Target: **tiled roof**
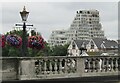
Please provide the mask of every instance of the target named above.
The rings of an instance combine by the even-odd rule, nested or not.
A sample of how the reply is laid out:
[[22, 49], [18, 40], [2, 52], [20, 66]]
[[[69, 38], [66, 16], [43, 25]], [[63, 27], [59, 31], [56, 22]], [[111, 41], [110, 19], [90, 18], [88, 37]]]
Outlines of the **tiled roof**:
[[83, 42], [86, 47], [86, 43], [87, 45], [89, 41], [87, 40], [75, 40], [75, 42], [80, 50], [81, 47], [82, 49], [82, 47]]
[[[102, 42], [103, 44], [106, 48], [115, 48], [119, 45], [118, 44], [117, 42], [113, 40], [109, 40], [101, 38], [94, 38], [92, 39], [98, 48], [102, 48], [101, 47]], [[89, 43], [89, 41], [91, 40], [74, 40], [77, 45], [79, 49], [82, 48], [83, 42], [85, 46]], [[92, 42], [91, 43], [92, 45]]]
[[109, 40], [100, 38], [93, 38], [93, 40], [99, 49], [101, 45], [103, 42], [103, 45], [107, 48], [115, 47], [118, 46], [117, 42], [113, 40]]

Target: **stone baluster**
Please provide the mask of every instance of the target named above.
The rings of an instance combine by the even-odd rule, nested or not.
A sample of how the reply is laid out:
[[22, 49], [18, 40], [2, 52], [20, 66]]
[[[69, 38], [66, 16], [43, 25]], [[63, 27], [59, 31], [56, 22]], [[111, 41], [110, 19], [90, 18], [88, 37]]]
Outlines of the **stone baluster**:
[[93, 72], [93, 61], [94, 60], [90, 59], [90, 71]]
[[57, 67], [58, 60], [57, 59], [53, 60], [55, 61], [54, 64], [54, 68], [55, 72], [53, 73], [58, 74], [58, 65]]
[[104, 70], [106, 73], [107, 69], [107, 65], [108, 67], [107, 62], [107, 58], [105, 58], [104, 61]]
[[118, 61], [118, 71], [120, 71], [120, 59], [119, 57], [117, 63]]
[[118, 59], [116, 59], [115, 63], [116, 67], [116, 71], [118, 71]]
[[71, 72], [75, 73], [76, 71], [76, 60], [75, 59], [71, 59]]
[[97, 66], [97, 70], [99, 73], [100, 69], [100, 58], [98, 58], [97, 63], [98, 61]]
[[107, 57], [106, 60], [106, 71], [108, 71], [109, 65]]
[[104, 62], [105, 64], [105, 61], [103, 57], [102, 60], [102, 67], [101, 65], [102, 70], [100, 71], [104, 71], [105, 66]]
[[64, 73], [62, 71], [62, 60], [64, 59], [59, 59], [59, 74], [60, 74]]
[[97, 73], [99, 68], [98, 65], [99, 67], [98, 63], [99, 63], [98, 59], [99, 58], [95, 59], [95, 69]]
[[43, 73], [42, 72], [42, 63], [43, 62], [39, 61], [39, 74]]
[[93, 71], [94, 71], [96, 67], [95, 63], [95, 59], [92, 59], [93, 65], [93, 69], [92, 67]]
[[46, 61], [48, 60], [44, 59], [43, 63], [44, 63], [43, 73], [46, 74], [47, 74], [47, 65]]
[[68, 71], [67, 66], [67, 59], [63, 59], [65, 60], [64, 67], [64, 73], [67, 73], [67, 69]]
[[90, 65], [91, 67], [90, 63], [90, 59], [88, 59], [88, 73], [90, 70]]
[[78, 60], [74, 59], [74, 72], [76, 72], [77, 68], [77, 61]]
[[114, 58], [113, 61], [113, 68], [114, 72], [116, 69], [116, 65], [114, 64], [116, 64], [116, 60], [115, 59], [117, 58]]
[[116, 57], [114, 60], [115, 72], [117, 70], [116, 61]]
[[111, 71], [113, 71], [113, 58], [111, 58]]
[[99, 62], [99, 70], [102, 71], [103, 61], [100, 57]]
[[106, 58], [102, 59], [104, 60], [104, 64], [103, 62], [104, 68], [103, 66], [105, 73], [106, 71], [107, 66], [106, 62], [107, 64], [106, 60], [107, 62]]
[[52, 67], [52, 60], [48, 60], [50, 61], [49, 66], [49, 70], [50, 72], [48, 73], [53, 74]]
[[89, 68], [89, 63], [88, 59], [85, 59], [84, 63], [85, 67], [84, 70], [85, 68], [85, 72], [88, 72]]
[[113, 58], [111, 58], [111, 71], [113, 71]]
[[108, 60], [108, 70], [111, 71], [112, 67], [112, 59], [110, 57]]

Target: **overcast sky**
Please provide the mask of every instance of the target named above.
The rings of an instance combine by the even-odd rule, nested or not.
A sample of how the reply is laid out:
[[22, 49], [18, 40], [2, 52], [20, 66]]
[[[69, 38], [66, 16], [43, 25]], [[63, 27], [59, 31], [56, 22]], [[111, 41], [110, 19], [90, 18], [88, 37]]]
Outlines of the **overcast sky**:
[[39, 33], [40, 32], [45, 39], [46, 40], [48, 40], [52, 30], [59, 30], [63, 29], [67, 30], [72, 22], [76, 14], [76, 11], [79, 10], [88, 9], [86, 10], [93, 9], [97, 9], [100, 13], [100, 23], [102, 24], [102, 28], [105, 32], [105, 36], [109, 39], [118, 39], [118, 3], [116, 2], [29, 2], [25, 3], [19, 2], [4, 2], [6, 3], [2, 3], [2, 11], [0, 8], [0, 11], [2, 15], [2, 24], [0, 21], [0, 27], [2, 27], [2, 29], [0, 29], [0, 32], [4, 33], [13, 29], [12, 27], [14, 27], [15, 23], [21, 23], [21, 18], [19, 13], [23, 8], [24, 4], [26, 7], [27, 11], [31, 12], [30, 13], [28, 17], [28, 24], [32, 24], [34, 25], [34, 29], [35, 27]]

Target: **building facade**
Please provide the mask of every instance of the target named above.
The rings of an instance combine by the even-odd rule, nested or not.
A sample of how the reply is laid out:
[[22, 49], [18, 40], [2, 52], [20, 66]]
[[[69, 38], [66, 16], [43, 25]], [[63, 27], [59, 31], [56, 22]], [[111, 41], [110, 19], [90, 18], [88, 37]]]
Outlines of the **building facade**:
[[[104, 33], [103, 29], [102, 31], [102, 26], [100, 22], [99, 13], [99, 11], [97, 10], [81, 10], [79, 11], [78, 12], [77, 10], [76, 15], [73, 21], [70, 26], [70, 28], [63, 33], [59, 34], [63, 36], [61, 37], [65, 37], [62, 39], [67, 39], [63, 41], [65, 42], [59, 43], [54, 42], [56, 43], [54, 44], [53, 43], [53, 41], [61, 42], [61, 39], [57, 39], [60, 37], [58, 36], [58, 38], [53, 38], [56, 37], [57, 37], [57, 35], [59, 35], [58, 31], [53, 31], [51, 35], [49, 40], [49, 44], [52, 45], [57, 45], [55, 44], [60, 45], [58, 44], [62, 45], [66, 43], [69, 43], [73, 40], [88, 40], [92, 38], [105, 38]], [[55, 32], [55, 35], [54, 34]]]
[[57, 45], [55, 46], [61, 45], [65, 45], [67, 40], [66, 36], [65, 35], [66, 31], [64, 30], [56, 30], [52, 31], [52, 34], [50, 36], [50, 40], [49, 38], [48, 42], [50, 46], [54, 46]]
[[94, 39], [86, 40], [73, 40], [69, 46], [68, 49], [68, 56], [81, 56], [84, 52], [87, 53], [93, 52], [96, 53], [97, 52], [98, 54], [98, 51], [101, 55], [101, 53], [105, 53], [109, 54], [113, 53], [115, 54], [113, 55], [118, 54], [118, 43], [116, 41], [112, 40], [105, 39], [101, 38], [92, 38]]
[[67, 38], [67, 41], [68, 43], [72, 41], [70, 40], [88, 40], [92, 38], [105, 38], [104, 33], [103, 29], [102, 31], [102, 26], [100, 22], [99, 13], [99, 11], [97, 10], [79, 10], [81, 11], [77, 11], [76, 15], [66, 34]]

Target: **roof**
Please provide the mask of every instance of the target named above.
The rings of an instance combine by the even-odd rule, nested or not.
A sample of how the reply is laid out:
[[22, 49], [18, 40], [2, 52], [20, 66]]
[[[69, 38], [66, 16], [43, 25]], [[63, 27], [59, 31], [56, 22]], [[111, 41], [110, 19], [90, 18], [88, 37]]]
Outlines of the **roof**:
[[102, 42], [106, 40], [107, 39], [98, 38], [94, 38], [92, 39], [98, 48], [100, 48], [102, 43], [104, 43]]
[[86, 43], [87, 45], [89, 41], [87, 40], [74, 40], [74, 41], [80, 50], [80, 48], [82, 48], [83, 43], [86, 47]]
[[104, 46], [107, 48], [115, 47], [118, 46], [117, 42], [113, 41], [114, 40], [110, 41], [112, 40], [107, 40], [106, 42], [105, 40]]
[[101, 49], [101, 45], [103, 42], [103, 45], [107, 48], [115, 47], [119, 45], [118, 44], [117, 42], [113, 40], [109, 40], [101, 38], [93, 38], [93, 40], [99, 49], [100, 47]]

